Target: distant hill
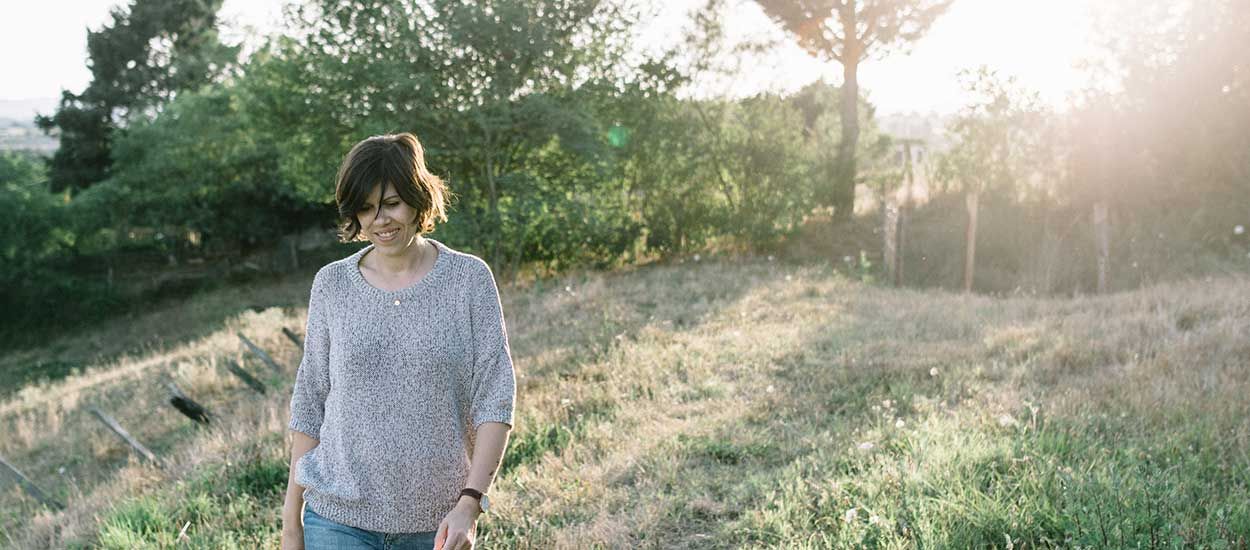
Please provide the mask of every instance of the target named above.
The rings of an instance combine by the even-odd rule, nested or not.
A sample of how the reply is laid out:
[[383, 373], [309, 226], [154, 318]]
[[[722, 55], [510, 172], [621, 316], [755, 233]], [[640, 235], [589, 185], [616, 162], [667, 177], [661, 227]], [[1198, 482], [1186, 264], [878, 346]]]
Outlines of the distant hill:
[[[45, 107], [36, 103], [45, 100], [0, 100], [0, 150], [24, 150], [50, 154], [58, 148], [58, 140], [45, 135], [34, 123], [34, 114], [37, 107], [41, 113], [51, 113], [55, 105], [54, 101], [51, 106]], [[29, 115], [21, 114], [16, 114], [26, 107], [30, 108]]]
[[24, 122], [31, 123], [37, 113], [44, 114], [52, 114], [58, 104], [58, 99], [54, 97], [44, 97], [42, 98], [7, 99], [0, 99], [0, 119], [13, 119]]
[[923, 141], [936, 151], [945, 150], [949, 145], [949, 139], [945, 133], [950, 117], [946, 115], [931, 112], [927, 113], [908, 112], [910, 113], [893, 113], [877, 117], [877, 122], [882, 131], [896, 138], [919, 139]]

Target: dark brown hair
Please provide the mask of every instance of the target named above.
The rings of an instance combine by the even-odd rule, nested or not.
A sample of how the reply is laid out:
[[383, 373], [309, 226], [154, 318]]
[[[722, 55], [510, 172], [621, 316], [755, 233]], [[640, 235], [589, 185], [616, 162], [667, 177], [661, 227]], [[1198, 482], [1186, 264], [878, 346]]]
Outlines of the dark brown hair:
[[[373, 136], [360, 141], [348, 152], [339, 169], [336, 179], [335, 197], [340, 218], [339, 237], [342, 242], [352, 242], [360, 239], [361, 227], [356, 215], [376, 186], [382, 186], [381, 195], [385, 195], [387, 185], [394, 187], [402, 200], [418, 212], [413, 222], [418, 226], [418, 235], [434, 231], [435, 220], [447, 221], [445, 212], [450, 194], [441, 178], [430, 173], [425, 164], [423, 147], [414, 134], [406, 133]], [[379, 211], [383, 201], [379, 200]]]

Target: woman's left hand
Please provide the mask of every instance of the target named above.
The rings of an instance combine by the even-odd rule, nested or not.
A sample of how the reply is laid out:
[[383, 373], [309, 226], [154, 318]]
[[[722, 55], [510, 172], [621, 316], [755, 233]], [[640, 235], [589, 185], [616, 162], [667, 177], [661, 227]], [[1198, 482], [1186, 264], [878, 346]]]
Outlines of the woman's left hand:
[[434, 550], [472, 550], [474, 541], [476, 520], [481, 512], [476, 501], [469, 496], [462, 496], [456, 506], [441, 522], [435, 538]]

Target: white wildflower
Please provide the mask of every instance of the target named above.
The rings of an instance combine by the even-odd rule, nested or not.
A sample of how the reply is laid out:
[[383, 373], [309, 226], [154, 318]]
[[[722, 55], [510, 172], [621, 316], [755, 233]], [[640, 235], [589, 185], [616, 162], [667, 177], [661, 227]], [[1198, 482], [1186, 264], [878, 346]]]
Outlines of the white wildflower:
[[1244, 226], [1239, 224], [1235, 226], [1233, 231], [1235, 235], [1241, 235], [1245, 233], [1245, 228]]
[[769, 262], [773, 262], [775, 259], [775, 257], [773, 255], [770, 255], [766, 257]]
[[873, 514], [869, 516], [868, 522], [873, 525], [881, 524], [881, 520], [879, 516], [875, 514]]
[[786, 274], [785, 279], [787, 282], [792, 281], [792, 277], [791, 275], [787, 275]]
[[998, 417], [998, 424], [1002, 427], [1013, 427], [1018, 424], [1016, 420], [1010, 414], [1004, 414]]
[[929, 370], [929, 375], [932, 377], [937, 377], [939, 374], [939, 370], [935, 367], [934, 367]]
[[845, 513], [842, 520], [846, 523], [850, 523], [855, 521], [857, 519], [858, 513], [856, 508], [849, 508]]
[[698, 262], [700, 261], [701, 257], [699, 254], [695, 254], [693, 257], [693, 261]]
[[871, 451], [875, 447], [874, 443], [870, 442], [863, 442], [858, 445], [858, 449], [861, 451]]
[[769, 384], [766, 388], [766, 392], [769, 393], [774, 393], [775, 389], [774, 385]]
[[900, 429], [905, 427], [905, 421], [902, 419], [898, 419], [895, 423], [895, 427]]

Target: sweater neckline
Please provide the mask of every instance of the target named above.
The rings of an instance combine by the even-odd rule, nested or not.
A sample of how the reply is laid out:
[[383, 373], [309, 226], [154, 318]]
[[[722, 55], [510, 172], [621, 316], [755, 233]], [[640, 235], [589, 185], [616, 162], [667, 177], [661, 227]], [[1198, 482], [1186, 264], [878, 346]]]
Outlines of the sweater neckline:
[[366, 280], [360, 268], [359, 262], [368, 251], [374, 248], [374, 244], [370, 243], [355, 253], [349, 260], [349, 272], [353, 281], [362, 289], [372, 295], [384, 298], [388, 298], [411, 294], [431, 285], [442, 276], [448, 261], [448, 250], [444, 244], [432, 238], [423, 237], [435, 246], [437, 253], [434, 264], [429, 271], [416, 282], [408, 286], [395, 290], [385, 290], [374, 286]]

